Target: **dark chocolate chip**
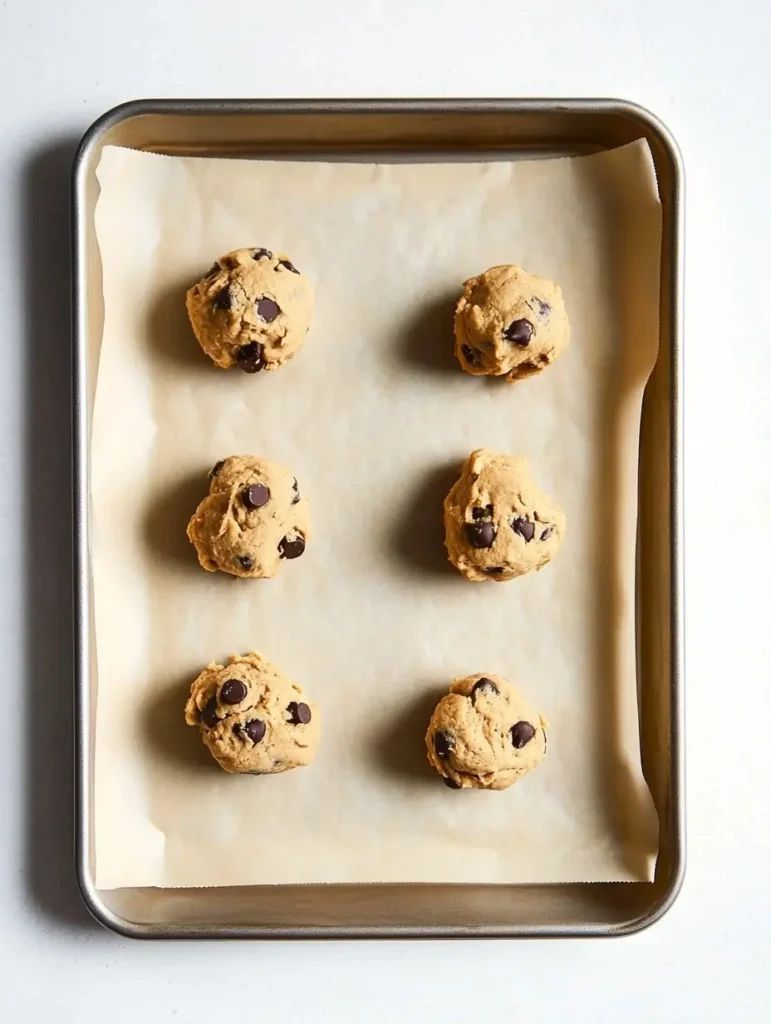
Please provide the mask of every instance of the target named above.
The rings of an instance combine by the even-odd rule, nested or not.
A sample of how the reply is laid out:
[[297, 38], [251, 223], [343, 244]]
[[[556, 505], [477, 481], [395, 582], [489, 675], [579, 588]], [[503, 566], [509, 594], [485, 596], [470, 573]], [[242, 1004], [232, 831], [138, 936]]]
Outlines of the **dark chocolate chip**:
[[250, 571], [254, 567], [254, 563], [252, 558], [248, 556], [236, 556], [236, 562], [246, 571]]
[[221, 687], [219, 696], [221, 701], [229, 705], [234, 705], [243, 701], [247, 695], [248, 690], [245, 684], [239, 679], [229, 679]]
[[269, 298], [263, 297], [257, 299], [255, 304], [257, 313], [261, 320], [267, 323], [273, 322], [281, 312], [280, 308], [276, 302]]
[[210, 278], [214, 276], [219, 272], [220, 268], [220, 264], [217, 262], [215, 262], [207, 273], [204, 279]]
[[476, 523], [466, 523], [465, 526], [467, 538], [472, 547], [479, 549], [484, 549], [492, 547], [496, 536], [496, 529], [493, 523], [489, 522], [480, 522]]
[[483, 507], [476, 507], [472, 508], [471, 512], [473, 520], [479, 520], [493, 517], [493, 505], [490, 504]]
[[449, 788], [457, 790], [462, 788], [461, 785], [450, 778], [445, 776], [442, 776], [444, 784]]
[[539, 307], [539, 312], [542, 317], [545, 317], [549, 315], [551, 311], [551, 306], [540, 298], [534, 297]]
[[224, 465], [225, 461], [224, 459], [215, 463], [208, 476], [213, 479], [220, 471]]
[[272, 259], [274, 254], [265, 248], [258, 248], [253, 251], [252, 258], [253, 260], [258, 261], [264, 259]]
[[512, 530], [523, 538], [526, 543], [530, 542], [533, 538], [535, 531], [535, 524], [531, 521], [524, 517], [516, 517], [511, 524]]
[[308, 724], [311, 720], [311, 709], [306, 703], [300, 702], [290, 702], [287, 708], [293, 724]]
[[201, 712], [201, 717], [203, 721], [208, 727], [212, 727], [216, 726], [219, 720], [217, 714], [217, 703], [216, 696], [212, 696], [209, 701]]
[[501, 566], [494, 566], [496, 567], [491, 567], [484, 570], [486, 574], [490, 575], [495, 576], [499, 575], [505, 572], [505, 567]]
[[461, 345], [461, 351], [468, 364], [474, 366], [479, 365], [481, 357], [479, 352], [467, 344]]
[[510, 733], [513, 746], [518, 749], [523, 747], [535, 736], [535, 729], [528, 721], [520, 721], [511, 727]]
[[259, 743], [264, 737], [266, 730], [266, 724], [262, 720], [254, 719], [245, 723], [243, 730], [255, 745]]
[[503, 334], [503, 338], [508, 341], [521, 347], [526, 347], [529, 343], [532, 337], [533, 331], [533, 327], [530, 321], [524, 318], [515, 320], [504, 329]]
[[293, 495], [291, 503], [295, 504], [299, 502], [301, 498], [299, 490], [299, 486], [296, 477], [293, 482]]
[[258, 342], [252, 342], [240, 348], [237, 354], [237, 361], [240, 369], [245, 372], [250, 373], [256, 373], [263, 369], [265, 365], [264, 356], [264, 346]]
[[541, 533], [540, 540], [543, 541], [547, 539], [551, 536], [554, 531], [554, 526], [549, 526]]
[[258, 509], [266, 505], [270, 499], [270, 491], [268, 487], [262, 484], [256, 484], [248, 487], [243, 491], [241, 496], [244, 506], [248, 509]]
[[282, 267], [294, 273], [299, 275], [299, 270], [295, 267], [291, 261], [287, 260], [280, 260], [277, 265], [277, 267]]
[[492, 680], [486, 677], [482, 677], [474, 684], [471, 695], [473, 699], [478, 694], [499, 695], [499, 690]]
[[231, 295], [230, 288], [227, 286], [217, 293], [212, 302], [212, 308], [216, 310], [229, 310], [231, 307]]
[[436, 731], [434, 738], [434, 748], [437, 755], [441, 758], [447, 757], [455, 747], [455, 737], [450, 733], [443, 731]]
[[287, 535], [279, 542], [278, 549], [281, 557], [287, 559], [294, 559], [300, 557], [304, 552], [306, 545], [303, 535], [299, 535], [295, 539], [290, 539]]

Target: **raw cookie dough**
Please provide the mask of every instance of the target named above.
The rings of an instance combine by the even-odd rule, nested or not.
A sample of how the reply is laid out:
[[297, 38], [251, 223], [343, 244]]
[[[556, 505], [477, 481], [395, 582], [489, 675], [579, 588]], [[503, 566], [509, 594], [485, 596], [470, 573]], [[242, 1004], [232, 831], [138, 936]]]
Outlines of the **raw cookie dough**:
[[540, 764], [546, 752], [545, 720], [529, 707], [515, 688], [505, 678], [491, 674], [476, 674], [452, 681], [449, 694], [440, 699], [433, 713], [426, 736], [427, 758], [451, 789], [463, 788], [499, 790], [506, 789]]
[[187, 725], [199, 727], [204, 742], [215, 759], [224, 770], [232, 773], [271, 774], [310, 764], [314, 757], [319, 743], [319, 717], [316, 705], [305, 700], [302, 689], [259, 654], [252, 652], [245, 656], [231, 656], [227, 665], [209, 664], [193, 683], [185, 711]]
[[544, 566], [550, 561], [561, 544], [566, 528], [565, 514], [536, 486], [529, 472], [527, 458], [504, 455], [488, 448], [472, 452], [462, 468], [461, 474], [444, 501], [445, 541], [450, 560], [467, 579], [474, 581], [507, 581]]
[[570, 328], [561, 289], [551, 281], [529, 273], [516, 265], [495, 266], [484, 273], [465, 282], [463, 294], [457, 304], [455, 316], [455, 353], [463, 369], [470, 374], [504, 376], [511, 382], [536, 374], [555, 360], [568, 347]]
[[294, 559], [303, 554], [310, 531], [308, 500], [301, 498], [296, 479], [288, 469], [267, 459], [246, 455], [232, 456], [217, 463], [210, 472], [210, 493], [199, 505], [188, 526], [187, 533], [197, 552], [200, 564], [209, 571], [221, 570], [239, 577], [264, 578], [276, 576], [283, 559]]
[[313, 291], [310, 283], [286, 256], [261, 248], [237, 249], [219, 259], [204, 278], [187, 292], [186, 305], [192, 328], [202, 348], [217, 365], [226, 369], [234, 365], [248, 373], [277, 369], [296, 353], [305, 340], [313, 309]]

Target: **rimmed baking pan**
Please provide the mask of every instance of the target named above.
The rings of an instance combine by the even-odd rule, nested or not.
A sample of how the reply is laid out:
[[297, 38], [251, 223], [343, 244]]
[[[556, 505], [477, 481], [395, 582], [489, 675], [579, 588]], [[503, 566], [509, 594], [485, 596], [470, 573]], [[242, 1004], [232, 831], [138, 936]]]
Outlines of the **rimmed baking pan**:
[[[656, 920], [676, 898], [683, 876], [684, 842], [682, 718], [682, 575], [680, 465], [683, 175], [679, 152], [667, 131], [652, 115], [632, 104], [610, 100], [308, 101], [148, 101], [131, 102], [106, 114], [87, 131], [78, 150], [73, 173], [74, 249], [74, 326], [77, 810], [78, 875], [82, 892], [90, 911], [107, 926], [134, 937], [353, 937], [610, 935], [634, 931]], [[178, 155], [288, 157], [383, 160], [402, 155], [416, 161], [505, 158], [521, 155], [580, 155], [617, 147], [644, 138], [653, 155], [663, 213], [659, 356], [644, 397], [640, 445], [636, 588], [638, 692], [643, 769], [659, 815], [660, 843], [655, 879], [650, 883], [609, 883], [538, 885], [281, 885], [199, 889], [143, 888], [99, 890], [94, 885], [93, 808], [93, 751], [95, 696], [93, 614], [89, 548], [89, 435], [103, 317], [100, 261], [93, 217], [99, 190], [95, 171], [104, 145]]]

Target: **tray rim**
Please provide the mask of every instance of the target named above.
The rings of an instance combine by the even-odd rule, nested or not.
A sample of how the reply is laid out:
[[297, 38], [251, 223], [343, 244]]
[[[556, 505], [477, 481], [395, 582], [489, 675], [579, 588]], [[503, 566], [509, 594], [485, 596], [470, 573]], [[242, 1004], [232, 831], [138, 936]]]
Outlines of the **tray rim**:
[[[101, 114], [86, 130], [76, 150], [71, 175], [72, 338], [73, 474], [75, 776], [75, 855], [77, 882], [86, 908], [102, 926], [130, 938], [369, 938], [580, 937], [635, 934], [660, 920], [672, 907], [682, 888], [685, 871], [684, 743], [683, 556], [683, 491], [682, 452], [684, 167], [681, 152], [671, 132], [655, 114], [635, 102], [611, 98], [514, 98], [284, 99], [149, 98], [126, 101]], [[84, 254], [86, 222], [81, 196], [91, 157], [106, 133], [126, 120], [147, 115], [277, 114], [524, 113], [551, 114], [589, 113], [625, 116], [640, 123], [659, 142], [671, 162], [673, 177], [671, 220], [675, 229], [671, 273], [671, 396], [670, 419], [671, 454], [670, 483], [670, 623], [671, 657], [669, 692], [672, 712], [670, 728], [670, 816], [672, 820], [672, 872], [662, 895], [646, 911], [618, 924], [466, 926], [424, 925], [308, 926], [212, 925], [185, 926], [136, 923], [121, 917], [104, 902], [90, 875], [90, 700], [88, 690], [90, 659], [90, 584], [88, 530], [88, 421]]]

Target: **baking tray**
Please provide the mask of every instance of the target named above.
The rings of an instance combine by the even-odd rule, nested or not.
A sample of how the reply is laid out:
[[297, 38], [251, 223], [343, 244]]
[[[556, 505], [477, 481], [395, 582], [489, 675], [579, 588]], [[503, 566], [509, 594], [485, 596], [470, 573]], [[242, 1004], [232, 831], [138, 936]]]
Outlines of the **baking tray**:
[[[679, 152], [668, 130], [650, 113], [636, 105], [616, 100], [498, 100], [386, 100], [382, 101], [144, 100], [127, 103], [105, 114], [88, 129], [79, 146], [73, 169], [74, 295], [74, 467], [76, 778], [76, 831], [78, 880], [86, 906], [101, 923], [132, 938], [585, 936], [629, 934], [658, 920], [678, 895], [684, 870], [682, 647], [681, 440], [683, 170]], [[115, 145], [168, 154], [236, 157], [447, 160], [586, 154], [620, 146], [642, 137], [652, 151], [663, 210], [659, 355], [643, 400], [640, 449], [636, 582], [637, 654], [642, 764], [659, 815], [660, 849], [653, 883], [594, 883], [539, 885], [274, 885], [199, 889], [141, 888], [98, 890], [94, 885], [93, 772], [95, 701], [95, 658], [89, 541], [89, 466], [90, 426], [103, 321], [101, 266], [93, 219], [98, 192], [96, 170], [103, 146]]]

